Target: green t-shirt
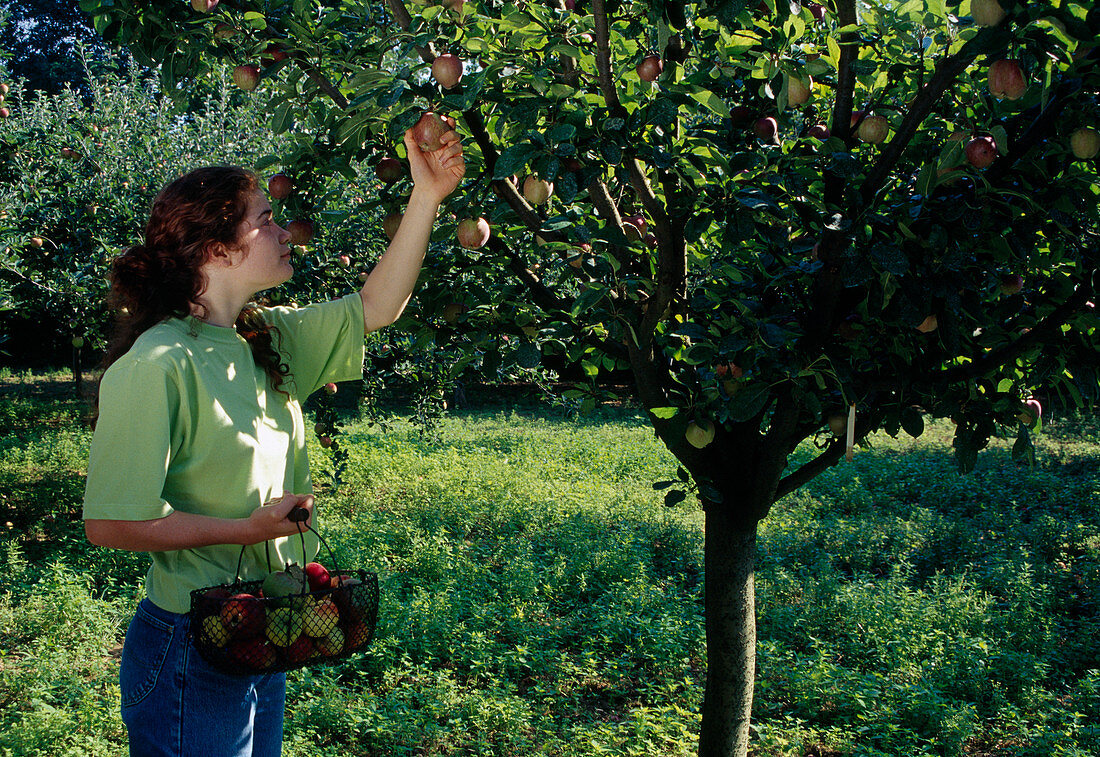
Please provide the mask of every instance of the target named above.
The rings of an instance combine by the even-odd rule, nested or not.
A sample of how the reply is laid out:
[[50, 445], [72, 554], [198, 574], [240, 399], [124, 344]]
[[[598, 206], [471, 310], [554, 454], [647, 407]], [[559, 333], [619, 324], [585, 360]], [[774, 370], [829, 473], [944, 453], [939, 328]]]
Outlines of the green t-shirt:
[[[264, 308], [262, 317], [280, 331], [274, 344], [291, 372], [282, 386], [291, 399], [271, 388], [265, 372], [256, 365], [247, 342], [234, 329], [209, 325], [193, 318], [167, 320], [143, 332], [130, 350], [106, 370], [100, 385], [99, 417], [91, 444], [83, 512], [85, 519], [150, 520], [169, 516], [174, 510], [227, 518], [244, 518], [260, 505], [285, 493], [310, 493], [311, 486], [301, 401], [326, 383], [361, 378], [364, 353], [364, 329], [361, 297], [355, 292], [339, 300], [298, 308]], [[194, 549], [154, 552], [146, 583], [148, 599], [169, 612], [183, 613], [189, 609], [191, 589], [232, 582], [241, 552], [240, 545], [218, 545]], [[272, 570], [291, 560], [304, 564], [317, 554], [316, 537], [307, 533], [305, 552], [298, 535], [267, 542]], [[261, 579], [269, 569], [264, 543], [246, 547], [240, 577], [245, 580]]]

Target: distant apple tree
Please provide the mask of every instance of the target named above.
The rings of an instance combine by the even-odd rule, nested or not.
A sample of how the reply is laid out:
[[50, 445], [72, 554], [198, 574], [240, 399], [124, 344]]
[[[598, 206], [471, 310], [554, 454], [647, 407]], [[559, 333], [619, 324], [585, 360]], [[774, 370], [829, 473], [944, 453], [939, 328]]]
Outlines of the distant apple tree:
[[[693, 491], [705, 511], [707, 677], [699, 746], [700, 755], [747, 755], [755, 657], [754, 563], [757, 525], [776, 501], [836, 463], [873, 431], [920, 436], [927, 416], [953, 419], [958, 467], [967, 471], [993, 434], [1016, 435], [1015, 454], [1027, 456], [1037, 412], [1031, 394], [1072, 406], [1097, 396], [1097, 318], [1094, 303], [1100, 248], [1097, 115], [1099, 10], [1090, 3], [977, 0], [804, 4], [758, 0], [546, 0], [447, 0], [441, 5], [319, 0], [132, 2], [81, 0], [101, 30], [162, 71], [164, 90], [185, 95], [214, 59], [238, 65], [236, 82], [266, 101], [272, 131], [291, 134], [291, 149], [259, 161], [261, 171], [278, 167], [296, 186], [284, 200], [285, 212], [327, 234], [317, 182], [332, 174], [374, 187], [363, 206], [380, 218], [399, 213], [406, 184], [399, 137], [428, 110], [456, 118], [467, 148], [468, 180], [448, 205], [437, 240], [462, 238], [434, 248], [404, 327], [413, 340], [460, 349], [463, 366], [556, 363], [584, 370], [569, 396], [581, 403], [599, 398], [601, 374], [627, 368], [656, 432], [682, 466], [682, 479], [667, 486], [670, 505]], [[791, 470], [792, 451], [810, 439], [817, 457]]]

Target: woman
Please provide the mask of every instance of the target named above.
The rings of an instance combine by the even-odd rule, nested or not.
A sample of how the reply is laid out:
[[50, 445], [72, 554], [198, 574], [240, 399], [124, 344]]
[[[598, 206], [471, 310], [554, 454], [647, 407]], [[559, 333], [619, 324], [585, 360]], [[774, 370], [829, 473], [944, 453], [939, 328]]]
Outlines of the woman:
[[121, 314], [100, 384], [98, 421], [91, 445], [84, 509], [87, 538], [99, 546], [153, 553], [144, 598], [126, 633], [120, 672], [122, 715], [128, 729], [131, 755], [279, 755], [281, 748], [286, 674], [230, 677], [207, 666], [187, 640], [191, 589], [232, 581], [243, 546], [242, 580], [256, 579], [289, 560], [302, 561], [298, 525], [286, 517], [296, 505], [314, 511], [300, 401], [326, 383], [362, 377], [363, 334], [396, 321], [410, 298], [440, 203], [454, 190], [466, 170], [458, 135], [450, 130], [438, 151], [423, 153], [409, 132], [404, 137], [414, 185], [401, 226], [359, 293], [303, 308], [257, 308], [247, 305], [256, 293], [287, 281], [293, 273], [288, 232], [278, 225], [253, 173], [234, 167], [200, 168], [172, 182], [156, 198], [142, 243], [116, 259], [112, 273], [112, 304]]

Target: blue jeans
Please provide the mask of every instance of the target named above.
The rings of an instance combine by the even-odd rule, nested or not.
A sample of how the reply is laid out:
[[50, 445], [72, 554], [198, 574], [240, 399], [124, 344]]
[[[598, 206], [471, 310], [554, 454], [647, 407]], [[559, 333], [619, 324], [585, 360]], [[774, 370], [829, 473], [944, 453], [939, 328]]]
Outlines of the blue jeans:
[[216, 670], [203, 660], [188, 637], [189, 616], [167, 612], [144, 598], [130, 624], [124, 642], [120, 673], [121, 715], [129, 733], [130, 757], [276, 757], [281, 753], [286, 679], [285, 673], [250, 676], [231, 676]]

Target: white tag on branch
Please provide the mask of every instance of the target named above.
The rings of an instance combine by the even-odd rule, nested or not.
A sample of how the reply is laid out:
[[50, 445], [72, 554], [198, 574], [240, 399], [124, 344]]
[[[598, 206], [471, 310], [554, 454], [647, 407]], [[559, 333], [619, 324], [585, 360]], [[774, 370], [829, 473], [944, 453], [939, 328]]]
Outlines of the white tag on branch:
[[852, 462], [854, 455], [854, 434], [856, 418], [856, 404], [851, 402], [848, 416], [846, 440], [846, 452], [845, 456], [847, 461]]

